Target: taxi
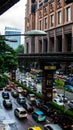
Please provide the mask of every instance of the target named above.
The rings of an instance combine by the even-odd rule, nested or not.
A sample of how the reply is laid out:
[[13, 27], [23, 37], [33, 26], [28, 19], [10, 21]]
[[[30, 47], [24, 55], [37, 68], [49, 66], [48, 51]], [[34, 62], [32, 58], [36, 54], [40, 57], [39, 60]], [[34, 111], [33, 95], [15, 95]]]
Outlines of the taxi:
[[37, 126], [32, 126], [34, 127], [29, 127], [28, 130], [42, 130], [41, 127]]

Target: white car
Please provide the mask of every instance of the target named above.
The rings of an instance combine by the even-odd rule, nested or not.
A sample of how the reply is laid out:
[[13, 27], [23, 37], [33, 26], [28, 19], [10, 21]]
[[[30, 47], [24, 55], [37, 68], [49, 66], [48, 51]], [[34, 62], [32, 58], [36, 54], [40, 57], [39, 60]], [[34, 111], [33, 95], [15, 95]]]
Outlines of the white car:
[[61, 106], [65, 106], [64, 105], [63, 101], [59, 98], [53, 98], [53, 102]]
[[56, 95], [64, 102], [67, 102], [68, 99], [66, 98], [64, 94], [60, 94]]
[[19, 108], [15, 108], [14, 111], [15, 116], [21, 119], [22, 118], [27, 118], [27, 111], [22, 107], [17, 107]]

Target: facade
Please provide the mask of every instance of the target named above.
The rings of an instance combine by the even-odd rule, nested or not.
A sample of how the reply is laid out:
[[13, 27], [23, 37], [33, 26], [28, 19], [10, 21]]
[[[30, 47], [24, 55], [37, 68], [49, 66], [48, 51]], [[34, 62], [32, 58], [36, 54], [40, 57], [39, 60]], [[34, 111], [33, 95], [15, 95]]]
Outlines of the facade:
[[42, 30], [47, 32], [47, 36], [41, 36], [43, 37], [38, 36], [34, 37], [25, 37], [25, 52], [26, 54], [35, 53], [47, 53], [52, 52], [50, 53], [57, 52], [73, 52], [73, 2], [69, 3], [70, 4], [66, 3], [66, 0], [28, 0], [26, 6], [25, 23], [25, 31], [34, 30], [34, 29], [38, 30]]
[[[12, 36], [6, 36], [6, 39], [9, 39], [12, 40], [12, 42], [11, 41], [6, 41], [7, 44], [14, 49], [16, 49], [19, 46], [19, 44], [21, 44], [21, 30], [20, 29], [14, 28], [13, 27], [5, 27], [5, 35], [12, 35]], [[16, 42], [13, 42], [13, 41], [16, 41]], [[19, 34], [17, 35], [17, 34]], [[15, 36], [14, 35], [15, 35]], [[17, 35], [17, 36], [16, 36]], [[18, 36], [19, 35], [19, 36]]]

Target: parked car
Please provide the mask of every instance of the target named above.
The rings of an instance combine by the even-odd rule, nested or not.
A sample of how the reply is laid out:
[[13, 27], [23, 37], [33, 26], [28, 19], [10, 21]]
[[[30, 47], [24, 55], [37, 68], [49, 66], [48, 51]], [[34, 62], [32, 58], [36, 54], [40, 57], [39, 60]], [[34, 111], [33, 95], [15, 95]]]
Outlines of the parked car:
[[73, 109], [73, 100], [70, 100], [68, 103], [69, 108], [72, 109]]
[[3, 105], [5, 108], [9, 108], [12, 109], [12, 103], [11, 99], [4, 99], [3, 101]]
[[7, 91], [3, 91], [2, 93], [2, 97], [5, 99], [8, 99], [10, 97], [8, 92]]
[[65, 96], [64, 94], [58, 94], [57, 97], [61, 99], [63, 102], [67, 102], [68, 100]]
[[19, 95], [20, 94], [16, 91], [12, 91], [11, 94], [14, 98], [17, 98]]
[[24, 104], [26, 102], [25, 97], [21, 96], [20, 95], [17, 99], [17, 102], [20, 104]]
[[28, 130], [42, 130], [41, 127], [37, 126], [32, 126], [34, 127], [29, 127]]
[[57, 105], [64, 106], [64, 104], [62, 100], [58, 98], [53, 98], [53, 102], [57, 104]]
[[22, 106], [28, 111], [26, 112], [33, 112], [34, 108], [34, 107], [30, 105], [30, 104], [26, 102], [26, 104], [25, 102]]
[[33, 120], [34, 118], [37, 122], [46, 121], [46, 116], [42, 111], [38, 110], [36, 112], [35, 110], [32, 114]]
[[73, 92], [73, 86], [69, 85], [65, 85], [65, 90], [72, 92]]
[[44, 130], [64, 130], [57, 124], [45, 124], [44, 126]]
[[27, 118], [27, 111], [22, 107], [17, 107], [19, 108], [15, 108], [14, 111], [15, 116], [21, 119], [22, 118]]

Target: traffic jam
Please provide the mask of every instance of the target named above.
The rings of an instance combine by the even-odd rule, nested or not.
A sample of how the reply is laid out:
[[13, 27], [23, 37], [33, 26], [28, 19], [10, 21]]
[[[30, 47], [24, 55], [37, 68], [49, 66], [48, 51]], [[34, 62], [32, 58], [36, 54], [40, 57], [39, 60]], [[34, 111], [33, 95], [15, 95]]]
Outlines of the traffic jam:
[[[70, 100], [68, 100], [68, 96], [67, 98], [63, 93], [58, 92], [56, 88], [56, 85], [53, 86], [53, 96], [54, 96], [52, 101], [53, 103], [59, 105], [57, 106], [61, 108], [61, 110], [60, 110], [55, 107], [56, 105], [53, 106], [52, 103], [46, 102], [43, 100], [37, 97], [36, 96], [35, 94], [28, 91], [26, 90], [28, 89], [23, 89], [23, 87], [19, 86], [13, 82], [11, 82], [9, 81], [5, 87], [0, 92], [0, 110], [2, 111], [0, 117], [0, 122], [1, 120], [0, 127], [5, 128], [5, 130], [40, 130], [72, 130], [73, 121], [71, 117], [70, 119], [70, 116], [63, 111], [65, 111], [69, 109], [72, 114], [73, 109], [71, 103], [72, 99]], [[27, 82], [28, 80], [28, 86], [33, 91], [37, 91], [36, 89], [34, 90], [32, 86], [35, 86], [30, 84], [33, 82], [29, 80], [29, 77], [26, 81]], [[24, 84], [23, 84], [24, 86], [25, 82], [24, 80]], [[22, 84], [21, 82], [20, 84]], [[72, 103], [73, 105], [73, 102]]]

